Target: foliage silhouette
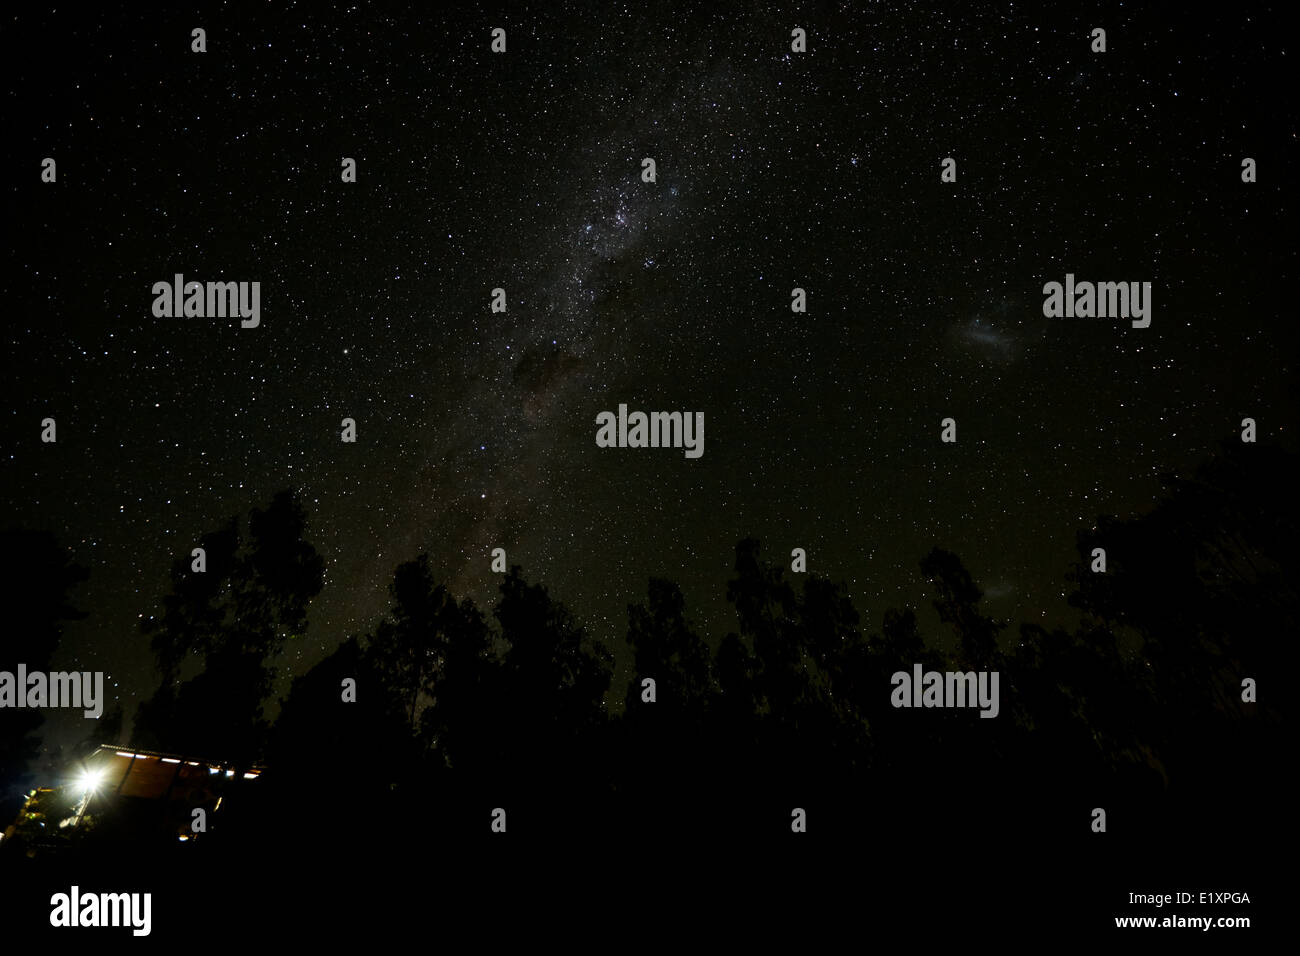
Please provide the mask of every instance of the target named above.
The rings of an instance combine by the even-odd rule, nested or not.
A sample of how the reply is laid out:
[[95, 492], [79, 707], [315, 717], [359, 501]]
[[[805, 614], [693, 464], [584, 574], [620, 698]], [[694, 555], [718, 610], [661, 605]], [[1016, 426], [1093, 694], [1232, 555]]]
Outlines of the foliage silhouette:
[[[68, 548], [60, 547], [56, 538], [48, 532], [13, 527], [0, 533], [0, 593], [8, 618], [0, 634], [0, 670], [15, 674], [18, 663], [26, 664], [28, 672], [49, 671], [63, 634], [63, 622], [85, 619], [86, 613], [73, 606], [69, 592], [89, 578], [89, 570], [74, 561]], [[37, 738], [33, 736], [44, 721], [39, 709], [5, 709], [0, 720], [0, 826], [11, 820], [31, 779], [25, 769], [37, 753]]]
[[[163, 614], [143, 622], [163, 676], [153, 697], [140, 706], [132, 737], [136, 746], [191, 753], [247, 764], [257, 758], [264, 746], [269, 726], [261, 710], [276, 677], [272, 661], [290, 636], [300, 636], [306, 628], [307, 605], [324, 587], [324, 562], [305, 538], [306, 514], [293, 492], [281, 491], [265, 510], [255, 508], [249, 517], [247, 538], [241, 534], [239, 518], [232, 517], [224, 527], [201, 538], [206, 554], [206, 571], [194, 572], [189, 554], [175, 560], [171, 571], [172, 591], [163, 599]], [[181, 668], [191, 656], [201, 662], [202, 671], [182, 683]]]
[[[1123, 520], [1103, 516], [1078, 537], [1079, 561], [1068, 576], [1081, 620], [1073, 630], [997, 621], [986, 612], [979, 587], [957, 556], [935, 546], [918, 562], [949, 640], [928, 639], [913, 608], [889, 609], [877, 631], [867, 631], [844, 585], [813, 574], [795, 578], [764, 560], [757, 540], [740, 540], [726, 594], [736, 613], [736, 629], [713, 644], [691, 621], [686, 597], [672, 580], [651, 578], [643, 601], [629, 605], [625, 640], [632, 671], [627, 686], [611, 687], [613, 654], [517, 565], [502, 577], [490, 615], [435, 580], [427, 553], [395, 568], [389, 613], [295, 681], [269, 738], [261, 709], [285, 635], [302, 631], [307, 603], [321, 588], [320, 560], [304, 539], [305, 517], [291, 495], [278, 496], [268, 511], [254, 513], [246, 543], [235, 520], [205, 538], [209, 574], [194, 575], [178, 560], [161, 618], [147, 624], [165, 681], [136, 724], [161, 744], [269, 760], [265, 814], [247, 830], [271, 839], [268, 821], [292, 817], [306, 845], [362, 811], [372, 825], [345, 824], [358, 846], [436, 839], [443, 847], [476, 845], [492, 807], [509, 807], [511, 829], [574, 836], [566, 821], [576, 812], [594, 842], [619, 834], [738, 837], [789, 832], [790, 809], [801, 806], [845, 836], [868, 829], [883, 846], [910, 833], [971, 826], [1027, 834], [1087, 832], [1078, 822], [1095, 805], [1122, 808], [1123, 825], [1156, 835], [1190, 825], [1208, 801], [1233, 800], [1236, 787], [1271, 787], [1287, 704], [1276, 694], [1243, 703], [1241, 680], [1282, 673], [1285, 644], [1300, 621], [1293, 542], [1300, 531], [1294, 457], [1275, 448], [1227, 446], [1189, 481], [1166, 476], [1166, 497], [1151, 513]], [[972, 709], [899, 709], [891, 705], [892, 674], [925, 670], [999, 672], [1000, 716], [988, 721]], [[1108, 572], [1091, 572], [1092, 547], [1107, 549]], [[356, 703], [344, 703], [340, 688], [355, 679]], [[204, 669], [181, 683], [182, 668], [196, 659]], [[654, 678], [655, 700], [644, 700], [643, 678]]]

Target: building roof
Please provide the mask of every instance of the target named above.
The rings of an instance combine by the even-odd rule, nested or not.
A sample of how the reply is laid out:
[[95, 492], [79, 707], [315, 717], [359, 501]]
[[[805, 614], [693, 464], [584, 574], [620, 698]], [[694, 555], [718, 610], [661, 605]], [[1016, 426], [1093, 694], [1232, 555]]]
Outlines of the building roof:
[[214, 793], [228, 780], [235, 778], [246, 780], [258, 779], [265, 769], [260, 767], [240, 767], [230, 762], [213, 761], [188, 755], [143, 749], [102, 745], [87, 758], [83, 785], [101, 795], [113, 794], [154, 799], [188, 797]]

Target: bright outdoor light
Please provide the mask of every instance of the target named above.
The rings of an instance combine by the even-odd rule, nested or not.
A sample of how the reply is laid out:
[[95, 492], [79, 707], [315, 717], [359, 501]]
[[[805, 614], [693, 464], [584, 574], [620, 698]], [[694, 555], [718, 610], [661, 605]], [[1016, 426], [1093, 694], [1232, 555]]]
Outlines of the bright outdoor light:
[[86, 792], [95, 792], [102, 782], [104, 777], [104, 770], [94, 769], [86, 769], [77, 777], [76, 784], [79, 789]]

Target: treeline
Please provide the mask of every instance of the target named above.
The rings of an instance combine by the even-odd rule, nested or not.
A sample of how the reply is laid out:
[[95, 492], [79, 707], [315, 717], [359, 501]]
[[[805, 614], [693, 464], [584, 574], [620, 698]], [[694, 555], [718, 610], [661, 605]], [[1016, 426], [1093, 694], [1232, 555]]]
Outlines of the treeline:
[[[192, 575], [180, 561], [162, 617], [151, 628], [166, 680], [137, 723], [137, 744], [266, 759], [285, 798], [327, 785], [326, 816], [381, 804], [396, 817], [403, 807], [498, 807], [544, 816], [581, 806], [586, 819], [687, 832], [698, 824], [717, 831], [711, 807], [726, 806], [741, 829], [811, 803], [830, 808], [851, 828], [865, 794], [894, 814], [961, 794], [962, 813], [1054, 821], [1062, 799], [1092, 806], [1137, 802], [1159, 817], [1171, 793], [1193, 807], [1277, 756], [1283, 695], [1268, 684], [1297, 629], [1295, 460], [1273, 449], [1236, 446], [1207, 462], [1193, 479], [1165, 478], [1166, 498], [1150, 513], [1130, 520], [1104, 519], [1078, 536], [1079, 561], [1068, 575], [1082, 622], [1074, 632], [995, 620], [983, 610], [981, 592], [957, 556], [936, 547], [920, 561], [948, 641], [927, 640], [912, 609], [890, 610], [877, 633], [867, 633], [843, 585], [816, 575], [791, 576], [764, 560], [758, 541], [740, 541], [726, 596], [736, 611], [736, 630], [711, 642], [692, 625], [685, 594], [671, 580], [651, 579], [644, 600], [629, 606], [626, 639], [634, 666], [621, 715], [611, 717], [612, 653], [545, 589], [513, 566], [490, 610], [454, 597], [434, 577], [426, 554], [396, 568], [388, 616], [295, 681], [274, 729], [259, 714], [283, 637], [304, 627], [306, 602], [321, 589], [320, 561], [305, 540], [305, 516], [287, 494], [253, 517], [247, 543], [234, 524], [208, 541], [208, 575]], [[1000, 672], [1000, 714], [983, 720], [974, 709], [896, 709], [891, 703], [891, 675], [920, 663], [925, 670]], [[175, 689], [176, 666], [185, 651], [204, 655], [202, 674]], [[1247, 678], [1266, 685], [1261, 700], [1243, 700]], [[1098, 546], [1108, 554], [1105, 574], [1091, 571]], [[355, 703], [342, 700], [347, 680], [355, 681]]]
[[[395, 839], [417, 819], [468, 814], [486, 829], [489, 809], [506, 808], [512, 829], [545, 828], [579, 809], [589, 828], [719, 832], [718, 807], [735, 832], [789, 828], [792, 807], [815, 808], [846, 832], [888, 819], [933, 827], [971, 821], [1068, 831], [1098, 806], [1126, 807], [1122, 820], [1146, 826], [1269, 780], [1282, 750], [1284, 649], [1298, 634], [1296, 458], [1273, 447], [1235, 445], [1207, 461], [1190, 480], [1165, 476], [1165, 497], [1152, 512], [1132, 519], [1105, 518], [1078, 535], [1079, 561], [1067, 575], [1082, 622], [1072, 631], [994, 620], [982, 607], [982, 593], [957, 556], [936, 547], [919, 562], [949, 641], [922, 634], [913, 609], [887, 611], [878, 632], [867, 632], [843, 585], [815, 574], [792, 576], [764, 559], [758, 541], [740, 541], [726, 595], [736, 612], [736, 630], [710, 642], [692, 623], [686, 596], [672, 580], [652, 579], [643, 600], [628, 607], [627, 642], [634, 669], [621, 714], [611, 714], [613, 655], [547, 589], [511, 567], [490, 609], [457, 598], [435, 579], [426, 554], [396, 567], [388, 615], [295, 680], [273, 727], [264, 716], [279, 653], [306, 631], [308, 604], [323, 588], [323, 562], [309, 541], [307, 514], [290, 492], [203, 537], [206, 571], [195, 574], [190, 556], [177, 561], [159, 613], [144, 622], [161, 672], [159, 688], [136, 715], [133, 745], [269, 766], [259, 826], [279, 826], [287, 814], [306, 832], [327, 831], [363, 816], [375, 841]], [[891, 674], [927, 670], [999, 672], [999, 716], [982, 720], [977, 709], [898, 709], [891, 704]], [[1107, 569], [1094, 574], [1095, 548], [1105, 548]]]

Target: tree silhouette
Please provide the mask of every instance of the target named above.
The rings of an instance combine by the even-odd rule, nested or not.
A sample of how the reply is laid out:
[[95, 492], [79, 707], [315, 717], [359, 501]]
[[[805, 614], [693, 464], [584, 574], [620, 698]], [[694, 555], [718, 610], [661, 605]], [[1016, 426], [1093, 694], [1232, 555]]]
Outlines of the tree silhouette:
[[[306, 851], [341, 833], [356, 833], [380, 844], [408, 813], [421, 781], [421, 750], [403, 706], [395, 706], [386, 680], [355, 635], [293, 683], [271, 735], [267, 751], [269, 771], [257, 785], [263, 788], [256, 821], [247, 821], [247, 844], [268, 840], [283, 844], [287, 840]], [[344, 701], [344, 681], [355, 681], [355, 699]]]
[[605, 774], [602, 761], [607, 729], [607, 694], [612, 674], [612, 655], [601, 642], [591, 640], [562, 603], [553, 600], [544, 586], [527, 583], [519, 566], [513, 566], [500, 583], [500, 598], [492, 611], [508, 648], [503, 662], [502, 693], [494, 722], [501, 745], [503, 762], [497, 772], [530, 794], [534, 806], [552, 805], [566, 794], [591, 786]]
[[982, 615], [977, 607], [983, 595], [958, 557], [952, 553], [936, 547], [929, 552], [920, 564], [922, 572], [936, 589], [934, 605], [942, 622], [952, 627], [958, 639], [957, 664], [964, 668], [983, 669], [995, 665], [999, 656], [998, 635], [1005, 625]]
[[[286, 639], [305, 631], [307, 603], [323, 589], [323, 561], [305, 538], [306, 516], [294, 493], [282, 490], [265, 510], [254, 509], [249, 518], [247, 539], [241, 533], [237, 517], [200, 540], [208, 561], [206, 572], [193, 572], [189, 555], [175, 561], [171, 571], [172, 591], [163, 599], [163, 614], [143, 622], [163, 676], [155, 696], [140, 706], [133, 737], [137, 746], [198, 753], [241, 762], [254, 761], [264, 744], [267, 727], [261, 708], [271, 689], [276, 671], [269, 661], [280, 652]], [[202, 671], [182, 684], [181, 668], [191, 656], [201, 662]]]
[[685, 600], [677, 584], [664, 579], [652, 578], [649, 583], [647, 605], [629, 605], [627, 641], [632, 649], [636, 678], [628, 687], [626, 705], [627, 713], [636, 713], [642, 694], [640, 679], [651, 676], [656, 682], [657, 701], [665, 710], [701, 717], [709, 706], [713, 692], [712, 661], [706, 644], [695, 632], [685, 616]]
[[[62, 638], [64, 622], [83, 619], [88, 615], [71, 604], [70, 591], [89, 578], [89, 570], [75, 562], [69, 549], [60, 546], [52, 533], [14, 527], [0, 533], [0, 593], [9, 619], [0, 631], [0, 670], [15, 674], [18, 663], [25, 664], [29, 672], [50, 670], [54, 654]], [[0, 721], [0, 824], [9, 822], [29, 781], [25, 770], [38, 751], [33, 735], [44, 721], [39, 709], [10, 710], [6, 708]]]
[[[610, 720], [611, 656], [542, 585], [528, 582], [517, 565], [502, 578], [490, 618], [435, 580], [425, 553], [395, 568], [391, 608], [366, 639], [351, 638], [292, 685], [271, 739], [267, 800], [313, 835], [343, 827], [348, 806], [363, 807], [367, 841], [409, 843], [411, 826], [449, 838], [428, 821], [482, 819], [488, 807], [506, 806], [525, 831], [573, 833], [557, 824], [579, 806], [591, 834], [771, 834], [798, 805], [834, 822], [837, 834], [867, 826], [883, 848], [894, 835], [982, 826], [996, 832], [1060, 832], [1066, 804], [1117, 805], [1128, 825], [1171, 834], [1208, 800], [1228, 800], [1242, 784], [1267, 794], [1287, 702], [1274, 692], [1258, 706], [1242, 700], [1241, 679], [1285, 673], [1284, 647], [1300, 616], [1297, 592], [1295, 458], [1274, 449], [1229, 447], [1189, 480], [1166, 478], [1167, 497], [1150, 513], [1123, 520], [1104, 517], [1080, 534], [1072, 600], [1083, 616], [1073, 629], [1024, 623], [1014, 631], [985, 612], [981, 590], [958, 556], [935, 546], [919, 560], [941, 623], [952, 635], [925, 633], [913, 608], [889, 608], [878, 631], [868, 632], [844, 585], [810, 574], [790, 582], [752, 538], [737, 542], [735, 572], [725, 586], [737, 623], [714, 650], [687, 615], [687, 598], [672, 580], [651, 578], [643, 601], [629, 604], [626, 641], [633, 672], [619, 720]], [[319, 560], [303, 539], [304, 520], [295, 502], [279, 496], [268, 513], [255, 512], [246, 542], [235, 520], [204, 538], [210, 574], [193, 575], [178, 561], [161, 618], [148, 626], [165, 680], [140, 723], [179, 747], [216, 747], [216, 755], [256, 752], [272, 655], [303, 622], [306, 603], [319, 588]], [[971, 708], [894, 708], [892, 676], [922, 671], [996, 671], [1000, 676], [1000, 714], [990, 721]], [[1092, 548], [1107, 548], [1108, 571], [1091, 572]], [[357, 681], [357, 702], [341, 700], [343, 679]], [[646, 677], [655, 679], [655, 700], [642, 699]], [[198, 663], [205, 669], [183, 683], [183, 672]]]
[[[434, 583], [427, 553], [397, 567], [390, 591], [394, 606], [367, 642], [367, 652], [389, 698], [403, 710], [410, 728], [418, 728], [425, 746], [438, 750], [440, 762], [474, 759], [477, 717], [483, 697], [492, 693], [494, 661], [490, 661], [490, 637], [484, 617], [471, 600], [457, 602], [443, 585]], [[424, 700], [428, 706], [420, 713], [419, 701]]]
[[[626, 692], [625, 707], [612, 756], [617, 758], [622, 817], [642, 820], [646, 832], [680, 830], [689, 825], [689, 816], [679, 809], [688, 796], [694, 796], [708, 771], [711, 742], [709, 736], [711, 712], [717, 701], [710, 650], [686, 617], [685, 599], [677, 585], [665, 579], [651, 578], [645, 604], [628, 604], [627, 641], [632, 651], [634, 671]], [[645, 700], [649, 690], [642, 685], [646, 678], [654, 680], [654, 701]]]
[[[1294, 544], [1300, 534], [1300, 507], [1294, 491], [1300, 472], [1296, 457], [1275, 447], [1228, 441], [1188, 479], [1162, 475], [1165, 495], [1153, 511], [1125, 521], [1105, 516], [1078, 537], [1080, 560], [1070, 576], [1077, 586], [1070, 599], [1086, 616], [1079, 636], [1110, 656], [1124, 655], [1124, 665], [1097, 674], [1089, 726], [1137, 755], [1164, 790], [1179, 781], [1208, 795], [1220, 793], [1229, 782], [1265, 779], [1276, 764], [1291, 695], [1283, 693], [1260, 694], [1257, 703], [1243, 701], [1243, 681], [1288, 672], [1290, 646], [1300, 624], [1300, 599], [1295, 586], [1300, 563]], [[1089, 571], [1094, 547], [1105, 547], [1109, 568], [1103, 575]], [[1123, 733], [1127, 725], [1141, 728], [1135, 737]], [[1206, 752], [1220, 755], [1215, 763], [1205, 761]]]

